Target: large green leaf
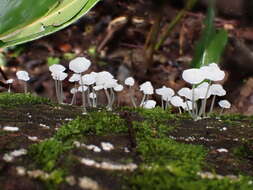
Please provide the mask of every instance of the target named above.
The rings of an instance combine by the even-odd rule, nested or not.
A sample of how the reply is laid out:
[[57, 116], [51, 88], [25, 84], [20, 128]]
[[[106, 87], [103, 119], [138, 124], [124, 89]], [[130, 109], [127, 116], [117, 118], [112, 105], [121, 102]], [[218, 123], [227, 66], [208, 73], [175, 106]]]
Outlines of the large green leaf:
[[[58, 0], [57, 5], [53, 5], [44, 15], [31, 22], [26, 22], [29, 24], [23, 25], [19, 25], [19, 27], [13, 26], [14, 30], [6, 34], [1, 36], [0, 32], [0, 47], [5, 47], [19, 44], [39, 38], [43, 36], [48, 35], [57, 31], [65, 27], [74, 22], [89, 11], [99, 0]], [[27, 1], [33, 2], [33, 0], [22, 0]]]
[[204, 64], [202, 63], [204, 54], [208, 46], [212, 39], [215, 34], [215, 30], [213, 22], [214, 20], [215, 14], [214, 9], [212, 5], [210, 5], [208, 11], [207, 16], [204, 22], [205, 27], [202, 33], [201, 34], [200, 40], [197, 43], [195, 48], [195, 52], [194, 57], [191, 64], [192, 64], [192, 67], [199, 68], [199, 67]]
[[214, 62], [217, 63], [219, 62], [221, 55], [222, 54], [224, 50], [228, 40], [228, 36], [227, 31], [223, 30], [220, 30], [212, 39], [212, 40], [209, 44], [209, 45], [206, 49], [204, 53], [203, 59], [202, 61], [202, 65], [207, 65]]
[[5, 35], [8, 33], [12, 32], [30, 23], [44, 15], [52, 8], [57, 5], [58, 1], [59, 0], [36, 0], [32, 1], [26, 0], [0, 0], [0, 36]]

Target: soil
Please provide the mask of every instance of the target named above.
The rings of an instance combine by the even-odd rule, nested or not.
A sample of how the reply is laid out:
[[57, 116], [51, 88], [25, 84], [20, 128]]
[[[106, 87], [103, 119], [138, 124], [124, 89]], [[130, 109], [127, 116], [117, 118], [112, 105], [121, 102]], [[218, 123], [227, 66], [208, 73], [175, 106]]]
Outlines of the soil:
[[[214, 171], [218, 174], [223, 175], [235, 175], [244, 174], [249, 176], [253, 176], [253, 149], [252, 145], [253, 137], [253, 124], [252, 120], [247, 119], [241, 118], [220, 120], [215, 118], [209, 119], [205, 119], [195, 122], [189, 119], [173, 120], [168, 121], [168, 125], [172, 124], [176, 126], [175, 129], [168, 134], [168, 138], [172, 138], [179, 142], [202, 145], [208, 149], [205, 166], [203, 166], [203, 171]], [[21, 128], [16, 132], [5, 132], [0, 128], [0, 187], [4, 190], [35, 190], [46, 189], [41, 181], [25, 176], [17, 175], [16, 166], [22, 166], [28, 169], [32, 167], [33, 163], [29, 160], [27, 156], [21, 156], [10, 163], [3, 161], [3, 155], [8, 152], [22, 148], [28, 148], [31, 144], [39, 142], [30, 141], [27, 136], [37, 136], [40, 141], [50, 138], [61, 125], [76, 117], [81, 115], [81, 110], [79, 107], [67, 106], [60, 106], [38, 105], [28, 106], [24, 105], [13, 109], [0, 109], [0, 126], [13, 126]], [[107, 161], [114, 163], [126, 163], [133, 162], [137, 164], [141, 162], [134, 148], [136, 142], [133, 129], [130, 129], [128, 134], [111, 135], [103, 136], [89, 136], [88, 134], [86, 139], [79, 142], [87, 144], [93, 144], [99, 146], [101, 142], [111, 142], [116, 147], [110, 152], [102, 152], [98, 153], [82, 148], [73, 148], [70, 153], [61, 155], [60, 160], [58, 164], [61, 165], [61, 160], [77, 158], [82, 157], [93, 159], [98, 162]], [[131, 175], [131, 172], [118, 172], [117, 175], [110, 171], [95, 168], [91, 166], [87, 166], [75, 161], [71, 161], [69, 165], [65, 166], [69, 169], [70, 175], [76, 178], [86, 176], [96, 181], [99, 185], [100, 189], [123, 189], [123, 176]], [[138, 114], [125, 111], [124, 113], [120, 112], [120, 114], [131, 126], [131, 122], [144, 120]], [[72, 186], [65, 183], [58, 187], [63, 190], [67, 189], [76, 190], [82, 189], [77, 185]], [[244, 148], [248, 154], [236, 155], [234, 151], [238, 148]], [[222, 153], [217, 150], [223, 147], [229, 151], [226, 153]], [[130, 152], [125, 152], [125, 147], [129, 148]], [[50, 128], [41, 127], [42, 123]]]

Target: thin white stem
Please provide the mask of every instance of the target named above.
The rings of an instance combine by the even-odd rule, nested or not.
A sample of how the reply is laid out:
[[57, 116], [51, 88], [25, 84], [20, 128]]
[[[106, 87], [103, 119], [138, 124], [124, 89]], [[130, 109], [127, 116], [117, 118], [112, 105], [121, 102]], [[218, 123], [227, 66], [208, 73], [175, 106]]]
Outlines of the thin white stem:
[[220, 112], [220, 115], [222, 115], [224, 110], [224, 108], [222, 108]]
[[211, 108], [210, 106], [209, 114], [211, 114], [213, 110], [214, 105], [216, 97], [216, 95], [214, 95], [212, 99]]
[[132, 103], [135, 109], [137, 106], [132, 93], [132, 89], [131, 86], [129, 90], [130, 96], [130, 98]]
[[161, 98], [161, 103], [162, 109], [166, 109], [164, 107], [164, 103], [162, 95]]
[[204, 101], [203, 106], [199, 114], [200, 118], [203, 113], [204, 118], [206, 114], [206, 108], [207, 98], [211, 85], [211, 81], [209, 81], [209, 83], [206, 93]]
[[87, 96], [88, 104], [91, 108], [91, 102], [89, 97], [90, 93], [90, 87], [88, 86], [87, 92], [88, 90]]
[[71, 104], [69, 105], [73, 105], [75, 101], [76, 97], [76, 92], [75, 92], [72, 97]]
[[110, 104], [111, 106], [111, 100], [110, 95], [107, 89], [104, 89], [108, 102], [107, 106], [106, 106], [108, 110], [111, 110]]
[[26, 95], [27, 92], [27, 82], [24, 82], [24, 91]]
[[140, 107], [143, 107], [143, 104], [146, 98], [146, 94], [144, 94], [142, 100], [140, 104]]
[[83, 82], [82, 75], [80, 79], [81, 83], [82, 95], [83, 112], [86, 113], [87, 111], [85, 105], [85, 95], [84, 91]]
[[11, 93], [11, 84], [9, 84], [8, 89], [8, 93]]

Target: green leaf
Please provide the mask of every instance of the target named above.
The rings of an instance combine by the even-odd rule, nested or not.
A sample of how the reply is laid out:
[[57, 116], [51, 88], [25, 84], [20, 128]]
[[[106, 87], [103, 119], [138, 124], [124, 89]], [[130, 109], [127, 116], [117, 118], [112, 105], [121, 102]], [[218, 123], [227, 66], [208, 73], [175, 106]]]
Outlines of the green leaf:
[[214, 8], [212, 4], [209, 5], [207, 16], [204, 22], [205, 27], [201, 35], [201, 37], [199, 41], [197, 43], [195, 48], [195, 52], [194, 57], [191, 64], [193, 68], [199, 68], [199, 67], [204, 64], [202, 62], [204, 54], [205, 51], [212, 39], [215, 34], [215, 30], [213, 22], [214, 21], [215, 13]]
[[[5, 47], [19, 44], [34, 40], [44, 36], [48, 35], [66, 27], [78, 19], [89, 11], [99, 0], [58, 0], [56, 5], [52, 8], [52, 5], [44, 15], [31, 22], [30, 23], [31, 19], [27, 19], [30, 20], [25, 22], [24, 21], [25, 25], [23, 24], [18, 27], [14, 24], [11, 29], [9, 33], [5, 34], [0, 33], [0, 47]], [[29, 1], [31, 4], [35, 1], [31, 0], [19, 0], [22, 1]], [[0, 0], [1, 2], [6, 0]], [[29, 12], [29, 9], [25, 10]]]
[[220, 30], [212, 39], [212, 40], [209, 45], [206, 49], [204, 53], [202, 64], [203, 65], [207, 65], [210, 63], [214, 63], [212, 62], [218, 63], [227, 43], [228, 39], [228, 36], [227, 31], [223, 30]]
[[59, 1], [60, 0], [39, 0], [35, 1], [27, 0], [0, 0], [0, 36], [5, 35], [11, 32], [13, 32], [30, 23], [44, 15], [53, 7], [56, 6]]

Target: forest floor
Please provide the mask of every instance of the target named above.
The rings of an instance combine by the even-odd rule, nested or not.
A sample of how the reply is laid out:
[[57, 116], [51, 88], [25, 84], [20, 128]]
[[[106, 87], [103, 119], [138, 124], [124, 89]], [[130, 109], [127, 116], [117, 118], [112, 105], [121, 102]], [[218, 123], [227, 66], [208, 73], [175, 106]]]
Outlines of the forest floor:
[[82, 108], [66, 105], [57, 105], [45, 99], [23, 94], [4, 94], [0, 96], [0, 189], [6, 190], [61, 189], [116, 189], [166, 189], [170, 190], [179, 189], [230, 189], [235, 190], [239, 189], [248, 190], [253, 189], [253, 149], [252, 145], [253, 139], [253, 118], [239, 115], [213, 115], [209, 118], [194, 122], [187, 114], [173, 114], [158, 108], [151, 110], [136, 109], [124, 107], [116, 109], [111, 113], [101, 108], [89, 109], [87, 114], [82, 114]]
[[[55, 63], [60, 63], [67, 67], [70, 60], [77, 56], [84, 56], [92, 60], [92, 66], [88, 72], [106, 70], [110, 72], [122, 83], [126, 77], [132, 76], [136, 79], [137, 83], [135, 87], [135, 95], [137, 99], [141, 99], [141, 95], [138, 91], [138, 85], [148, 80], [151, 81], [155, 88], [166, 86], [177, 90], [186, 85], [181, 76], [182, 70], [190, 67], [190, 63], [194, 53], [194, 47], [201, 33], [203, 26], [203, 20], [205, 17], [206, 7], [201, 5], [196, 6], [192, 11], [188, 11], [184, 18], [173, 29], [169, 36], [160, 49], [154, 52], [153, 59], [153, 63], [147, 67], [147, 62], [145, 58], [145, 47], [151, 28], [157, 17], [157, 11], [153, 9], [153, 5], [151, 0], [145, 1], [140, 0], [128, 1], [123, 0], [115, 1], [108, 0], [98, 3], [94, 9], [76, 23], [65, 29], [52, 35], [48, 36], [27, 44], [1, 50], [0, 60], [7, 78], [16, 78], [15, 71], [22, 69], [27, 70], [31, 76], [29, 83], [30, 91], [49, 98], [54, 98], [53, 82], [49, 71], [48, 66]], [[215, 25], [218, 29], [225, 28], [229, 34], [229, 42], [221, 62], [222, 69], [226, 70], [226, 78], [222, 83], [227, 91], [227, 98], [231, 101], [233, 106], [230, 112], [235, 113], [241, 113], [249, 115], [253, 115], [253, 80], [252, 76], [253, 70], [250, 63], [252, 61], [249, 54], [253, 37], [252, 28], [247, 26], [243, 17], [230, 16], [219, 13], [215, 20]], [[165, 4], [162, 15], [160, 34], [164, 32], [168, 24], [183, 7], [181, 1], [173, 1], [174, 3]], [[119, 96], [118, 104], [122, 106], [128, 106], [132, 103], [126, 98], [128, 91], [126, 88]], [[71, 97], [70, 91], [72, 85], [65, 81], [63, 85], [66, 98], [65, 102], [69, 104]], [[17, 92], [21, 92], [19, 81], [15, 81], [12, 91]], [[152, 98], [159, 103], [159, 97], [154, 95]], [[0, 91], [7, 91], [4, 87]], [[236, 14], [241, 14], [237, 10]]]

